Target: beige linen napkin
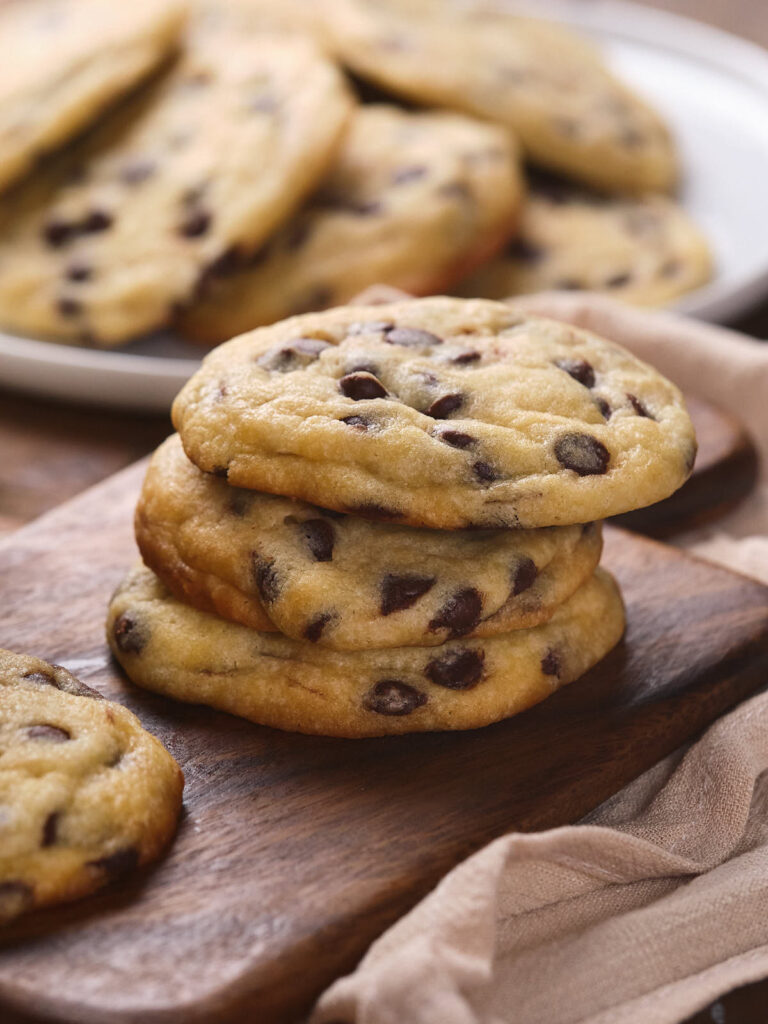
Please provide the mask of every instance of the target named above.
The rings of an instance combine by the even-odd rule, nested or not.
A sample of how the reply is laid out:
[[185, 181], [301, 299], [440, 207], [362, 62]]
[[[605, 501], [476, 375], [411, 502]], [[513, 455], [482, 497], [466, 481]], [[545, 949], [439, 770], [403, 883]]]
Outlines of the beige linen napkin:
[[[312, 1023], [405, 1024], [674, 1024], [733, 987], [768, 975], [768, 774], [768, 695], [764, 693], [719, 721], [689, 750], [672, 755], [611, 799], [578, 825], [532, 835], [510, 834], [492, 843], [454, 869], [428, 897], [373, 944], [354, 974], [336, 982], [320, 1000]], [[624, 344], [686, 389], [729, 410], [748, 423], [768, 466], [768, 347], [731, 332], [665, 314], [634, 312], [602, 298], [560, 294], [526, 298], [528, 310], [582, 324]], [[768, 581], [768, 489], [764, 473], [758, 493], [715, 527], [682, 538], [685, 547]]]

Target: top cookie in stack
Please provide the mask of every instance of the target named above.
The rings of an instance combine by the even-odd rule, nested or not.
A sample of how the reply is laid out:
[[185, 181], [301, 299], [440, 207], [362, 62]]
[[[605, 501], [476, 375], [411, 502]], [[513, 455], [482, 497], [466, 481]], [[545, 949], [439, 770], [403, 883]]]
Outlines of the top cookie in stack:
[[663, 498], [687, 478], [695, 451], [693, 431], [678, 390], [631, 354], [586, 331], [521, 315], [506, 305], [480, 300], [433, 298], [303, 315], [234, 339], [211, 354], [178, 397], [172, 414], [179, 432], [153, 456], [136, 513], [136, 538], [148, 568], [132, 572], [111, 601], [107, 630], [113, 651], [135, 682], [183, 700], [202, 702], [278, 728], [351, 737], [481, 726], [522, 710], [583, 674], [618, 642], [625, 626], [622, 602], [613, 579], [599, 567], [602, 531], [594, 519]]

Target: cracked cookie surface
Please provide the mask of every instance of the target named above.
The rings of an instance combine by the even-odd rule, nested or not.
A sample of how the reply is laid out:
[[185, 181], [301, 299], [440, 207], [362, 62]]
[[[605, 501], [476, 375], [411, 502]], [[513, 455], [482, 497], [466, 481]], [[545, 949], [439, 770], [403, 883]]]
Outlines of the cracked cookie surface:
[[213, 32], [191, 31], [185, 53], [172, 67], [130, 99], [92, 133], [0, 202], [0, 323], [7, 329], [63, 341], [111, 346], [169, 322], [192, 297], [202, 278], [215, 266], [231, 260], [235, 251], [253, 251], [298, 205], [327, 170], [353, 103], [339, 71], [307, 40], [296, 37], [245, 36], [224, 28]]
[[625, 350], [589, 332], [552, 321], [531, 317], [499, 302], [438, 297], [370, 307], [352, 306], [292, 318], [236, 338], [210, 353], [174, 402], [173, 419], [189, 458], [201, 469], [225, 477], [231, 485], [297, 497], [325, 508], [404, 524], [447, 529], [466, 527], [538, 527], [590, 522], [662, 500], [686, 481], [695, 457], [695, 437], [681, 394], [668, 380]]
[[65, 670], [36, 658], [0, 650], [0, 923], [29, 910], [83, 896], [157, 857], [173, 835], [181, 806], [183, 777], [177, 764], [161, 743], [142, 728], [137, 718], [124, 707], [104, 699]]
[[331, 0], [325, 24], [335, 53], [359, 76], [418, 104], [443, 106], [506, 125], [515, 131], [531, 161], [599, 187], [619, 191], [669, 190], [677, 175], [675, 152], [667, 128], [657, 113], [632, 91], [613, 76], [593, 46], [556, 23], [521, 17], [491, 7], [436, 0]]
[[459, 635], [490, 636], [543, 623], [594, 572], [602, 549], [600, 524], [533, 530], [427, 531], [337, 514], [293, 499], [234, 488], [195, 467], [185, 456], [177, 435], [160, 447], [151, 460], [136, 512], [136, 536], [144, 561], [181, 600], [258, 630], [273, 631], [340, 650], [415, 645], [437, 645]]
[[149, 570], [141, 566], [130, 573], [114, 595], [109, 608], [107, 632], [115, 656], [135, 683], [175, 699], [204, 704], [280, 729], [352, 738], [418, 731], [476, 728], [516, 714], [581, 676], [617, 644], [624, 630], [624, 608], [613, 577], [599, 568], [543, 625], [483, 639], [463, 639], [428, 648], [412, 647], [362, 651], [334, 651], [272, 633], [263, 633], [223, 620], [178, 602]]
[[516, 146], [505, 130], [464, 116], [439, 113], [411, 113], [384, 105], [363, 106], [355, 113], [331, 169], [308, 204], [260, 250], [238, 267], [235, 261], [220, 277], [211, 279], [201, 301], [194, 303], [182, 319], [182, 331], [195, 339], [221, 341], [259, 325], [271, 323], [297, 313], [342, 304], [371, 284], [385, 283], [419, 295], [442, 291], [493, 253], [513, 234], [523, 198], [523, 185]]

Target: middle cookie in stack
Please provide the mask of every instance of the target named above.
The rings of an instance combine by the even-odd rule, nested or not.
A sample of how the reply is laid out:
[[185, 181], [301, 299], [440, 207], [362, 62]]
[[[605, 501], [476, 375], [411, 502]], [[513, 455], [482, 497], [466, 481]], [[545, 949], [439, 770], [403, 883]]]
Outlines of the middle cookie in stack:
[[664, 498], [687, 478], [695, 450], [692, 428], [677, 388], [628, 353], [587, 332], [522, 315], [494, 302], [428, 299], [375, 307], [348, 307], [297, 317], [236, 339], [212, 353], [175, 402], [174, 419], [181, 435], [166, 442], [152, 460], [137, 513], [137, 539], [148, 567], [132, 573], [111, 601], [108, 629], [112, 650], [136, 683], [180, 699], [208, 704], [278, 728], [345, 736], [481, 726], [522, 710], [584, 673], [617, 643], [624, 629], [623, 604], [613, 579], [599, 567], [601, 517]]

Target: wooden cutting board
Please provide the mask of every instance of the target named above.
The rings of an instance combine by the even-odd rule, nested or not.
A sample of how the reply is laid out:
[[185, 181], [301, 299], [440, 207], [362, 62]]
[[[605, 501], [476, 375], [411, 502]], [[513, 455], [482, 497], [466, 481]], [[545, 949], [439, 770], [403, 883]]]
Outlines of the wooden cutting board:
[[628, 604], [629, 626], [625, 641], [587, 676], [524, 715], [479, 731], [348, 742], [283, 734], [202, 708], [175, 704], [129, 685], [110, 661], [103, 638], [104, 611], [110, 592], [135, 554], [129, 526], [143, 467], [136, 465], [13, 535], [0, 546], [0, 645], [62, 662], [92, 686], [125, 703], [169, 746], [186, 773], [185, 812], [175, 844], [162, 864], [79, 904], [39, 913], [7, 929], [0, 941], [0, 1021], [50, 1020], [114, 1024], [216, 1024], [295, 1021], [329, 982], [352, 967], [370, 942], [423, 895], [457, 862], [504, 831], [537, 829], [573, 822], [763, 683], [768, 669], [768, 588], [616, 528], [607, 530], [605, 563], [619, 578]]

